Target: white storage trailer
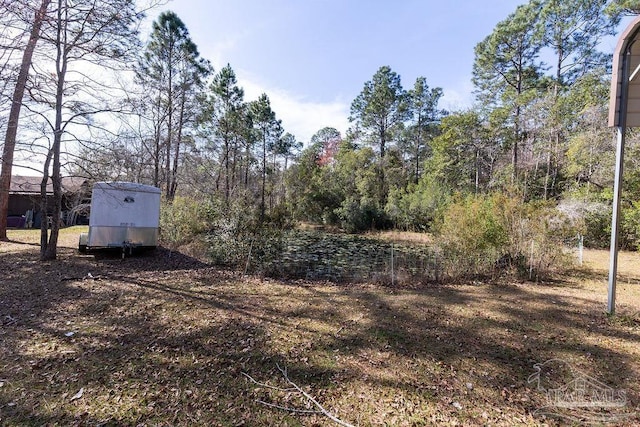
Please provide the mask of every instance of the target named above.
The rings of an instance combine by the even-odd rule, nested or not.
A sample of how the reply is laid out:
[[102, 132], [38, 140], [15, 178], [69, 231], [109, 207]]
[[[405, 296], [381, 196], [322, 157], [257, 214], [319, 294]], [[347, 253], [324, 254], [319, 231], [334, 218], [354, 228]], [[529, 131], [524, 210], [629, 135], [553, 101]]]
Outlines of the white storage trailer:
[[127, 251], [131, 252], [135, 248], [152, 248], [157, 246], [159, 233], [160, 199], [161, 193], [160, 189], [152, 186], [128, 182], [97, 182], [93, 187], [91, 201], [91, 208], [89, 220], [89, 232], [80, 234], [79, 249], [82, 253], [89, 249], [114, 248], [122, 248], [123, 254]]

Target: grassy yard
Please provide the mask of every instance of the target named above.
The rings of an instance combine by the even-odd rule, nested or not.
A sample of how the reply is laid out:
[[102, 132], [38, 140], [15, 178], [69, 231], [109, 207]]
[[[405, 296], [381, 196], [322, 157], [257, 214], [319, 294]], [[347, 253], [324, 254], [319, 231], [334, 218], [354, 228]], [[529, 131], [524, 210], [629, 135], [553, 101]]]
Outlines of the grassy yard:
[[[118, 254], [79, 255], [76, 250], [80, 227], [63, 231], [58, 262], [38, 262], [38, 231], [11, 231], [11, 243], [0, 242], [0, 425], [99, 425], [322, 426], [338, 425], [324, 414], [301, 411], [318, 410], [288, 382], [287, 378], [343, 422], [361, 426], [482, 425], [561, 425], [591, 421], [611, 422], [617, 425], [638, 425], [640, 418], [640, 254], [621, 253], [617, 316], [609, 319], [605, 314], [608, 252], [586, 250], [584, 266], [550, 284], [510, 282], [433, 285], [406, 288], [369, 284], [336, 284], [324, 282], [266, 280], [219, 269], [179, 252], [159, 251], [121, 260]], [[575, 378], [587, 378], [624, 398], [619, 408], [563, 408], [550, 402], [543, 390], [570, 386]], [[535, 364], [549, 361], [540, 374], [540, 382], [528, 382], [536, 372]]]

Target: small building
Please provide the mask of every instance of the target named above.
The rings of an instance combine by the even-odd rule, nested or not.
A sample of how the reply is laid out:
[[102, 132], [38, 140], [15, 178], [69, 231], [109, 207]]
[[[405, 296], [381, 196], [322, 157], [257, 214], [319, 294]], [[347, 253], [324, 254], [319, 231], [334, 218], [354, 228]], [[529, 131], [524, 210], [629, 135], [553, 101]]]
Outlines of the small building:
[[[36, 176], [17, 176], [12, 176], [9, 194], [8, 215], [8, 227], [17, 228], [33, 227], [39, 229], [43, 215], [40, 211], [41, 197], [41, 187], [42, 177]], [[76, 177], [62, 177], [63, 194], [62, 201], [62, 217], [66, 225], [84, 224], [88, 223], [88, 217], [78, 207], [90, 201], [90, 185], [86, 178]], [[46, 187], [47, 200], [47, 209], [46, 216], [51, 216], [53, 207], [53, 187], [50, 179]]]

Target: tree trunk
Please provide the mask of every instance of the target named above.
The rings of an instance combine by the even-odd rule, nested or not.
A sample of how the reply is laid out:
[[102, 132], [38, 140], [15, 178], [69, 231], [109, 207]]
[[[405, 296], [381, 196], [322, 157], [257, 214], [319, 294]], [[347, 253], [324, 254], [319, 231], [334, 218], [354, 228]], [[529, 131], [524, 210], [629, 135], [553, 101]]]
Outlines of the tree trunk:
[[225, 135], [224, 142], [224, 147], [225, 155], [224, 153], [225, 175], [225, 204], [228, 204], [230, 195], [230, 161], [229, 157], [230, 151], [230, 146], [229, 139], [228, 135]]
[[418, 184], [420, 176], [420, 138], [419, 136], [416, 145], [416, 150], [415, 154], [416, 158], [415, 163], [415, 173], [414, 184]]
[[480, 170], [479, 172], [480, 167], [479, 154], [480, 153], [479, 149], [476, 149], [475, 158], [475, 194], [477, 195], [479, 192], [479, 186]]
[[243, 162], [245, 167], [244, 171], [244, 175], [243, 184], [244, 190], [247, 190], [248, 186], [249, 179], [250, 157], [251, 155], [249, 143], [247, 142], [245, 149], [245, 157], [244, 162]]
[[230, 192], [231, 194], [231, 189], [235, 190], [237, 186], [238, 178], [237, 174], [238, 174], [237, 170], [238, 170], [237, 166], [238, 152], [238, 142], [237, 137], [234, 137], [233, 150], [233, 158], [231, 164], [231, 175], [232, 179], [230, 187]]
[[178, 126], [177, 132], [178, 132], [175, 145], [175, 149], [173, 165], [172, 170], [170, 176], [170, 180], [171, 184], [170, 189], [168, 196], [169, 202], [174, 200], [177, 189], [177, 185], [178, 165], [179, 161], [182, 136], [182, 132], [184, 125], [184, 113], [186, 98], [186, 94], [183, 92], [181, 100], [179, 117]]
[[[61, 141], [63, 132], [62, 123], [62, 114], [64, 90], [67, 67], [67, 47], [62, 37], [63, 23], [61, 16], [62, 11], [61, 0], [59, 0], [58, 15], [56, 70], [56, 86], [55, 109], [54, 138], [51, 150], [53, 162], [51, 178], [52, 178], [53, 196], [53, 207], [51, 229], [47, 245], [43, 249], [41, 246], [41, 260], [54, 260], [57, 256], [57, 244], [59, 231], [62, 195], [61, 178], [61, 165], [60, 161]], [[45, 170], [43, 175], [47, 176], [47, 170]], [[44, 190], [46, 194], [46, 184]]]
[[548, 184], [551, 171], [551, 147], [548, 148], [545, 170], [545, 175], [543, 187], [543, 199], [546, 200], [548, 199], [548, 193], [549, 191]]
[[378, 195], [379, 203], [381, 208], [385, 208], [384, 207], [386, 203], [385, 178], [385, 160], [386, 146], [385, 129], [380, 129], [380, 164], [378, 172], [378, 178], [379, 182]]
[[274, 200], [276, 196], [277, 198], [276, 190], [277, 170], [277, 166], [276, 162], [277, 158], [275, 149], [274, 148], [273, 157], [273, 169], [270, 181], [271, 181], [270, 185], [269, 200], [269, 208], [271, 212], [275, 203]]
[[160, 187], [160, 166], [161, 146], [161, 127], [162, 121], [160, 117], [161, 105], [161, 96], [159, 92], [156, 108], [157, 106], [157, 122], [154, 128], [154, 151], [153, 155], [154, 159], [154, 170], [153, 183], [155, 187]]
[[[171, 181], [170, 175], [171, 171], [171, 160], [172, 138], [173, 127], [172, 118], [173, 114], [172, 109], [172, 103], [173, 102], [169, 101], [170, 109], [168, 117], [167, 134], [166, 150], [165, 163], [166, 161], [165, 169], [166, 191], [166, 195], [168, 199], [170, 195]], [[171, 93], [169, 96], [172, 97]]]
[[40, 36], [40, 31], [50, 0], [42, 0], [40, 7], [36, 13], [28, 42], [24, 52], [12, 99], [12, 103], [7, 126], [2, 158], [2, 168], [0, 174], [0, 240], [7, 240], [7, 225], [9, 194], [18, 123], [24, 93], [35, 47]]
[[170, 173], [171, 169], [171, 154], [173, 130], [173, 58], [172, 54], [173, 44], [169, 49], [169, 55], [168, 62], [169, 66], [168, 71], [168, 80], [167, 85], [168, 89], [167, 104], [168, 121], [167, 122], [167, 135], [166, 158], [166, 165], [165, 169], [166, 173], [166, 196], [170, 201], [171, 183]]
[[[64, 88], [67, 71], [67, 46], [62, 35], [64, 30], [62, 27], [67, 24], [62, 18], [62, 0], [58, 0], [58, 20], [56, 64], [56, 95], [55, 108], [56, 114], [53, 132], [53, 143], [51, 147], [51, 156], [53, 160], [53, 166], [51, 172], [51, 182], [53, 189], [53, 211], [51, 214], [51, 231], [49, 235], [49, 240], [45, 247], [40, 248], [40, 259], [43, 261], [56, 259], [58, 247], [58, 233], [60, 229], [60, 212], [62, 209], [62, 180], [60, 174], [60, 148], [62, 141], [62, 135], [64, 131], [62, 127], [62, 106], [64, 95]], [[46, 199], [46, 184], [39, 190], [45, 192], [43, 195]], [[43, 171], [46, 178], [48, 171], [48, 167]], [[47, 183], [44, 178], [43, 182]]]
[[40, 203], [40, 213], [41, 221], [40, 228], [41, 232], [40, 245], [40, 253], [41, 259], [44, 259], [48, 243], [48, 237], [47, 194], [46, 189], [49, 177], [48, 171], [51, 163], [52, 153], [52, 149], [49, 149], [44, 165], [43, 172], [43, 176], [40, 187], [41, 194]]
[[417, 135], [415, 155], [416, 158], [415, 163], [415, 177], [414, 181], [417, 186], [420, 178], [420, 151], [422, 135], [422, 128], [423, 124], [422, 115], [420, 114], [418, 118], [417, 125], [417, 130], [418, 134]]
[[514, 140], [512, 150], [512, 184], [516, 186], [518, 174], [518, 154], [520, 134], [519, 122], [520, 118], [520, 107], [518, 104], [516, 107], [515, 121], [514, 132]]
[[262, 184], [261, 193], [260, 216], [260, 221], [261, 225], [264, 222], [266, 206], [265, 205], [265, 199], [266, 177], [266, 136], [263, 135], [262, 148]]
[[281, 191], [282, 203], [286, 203], [286, 196], [287, 198], [286, 189], [286, 184], [285, 179], [287, 171], [289, 154], [285, 154], [284, 159], [284, 169], [282, 174], [281, 183]]

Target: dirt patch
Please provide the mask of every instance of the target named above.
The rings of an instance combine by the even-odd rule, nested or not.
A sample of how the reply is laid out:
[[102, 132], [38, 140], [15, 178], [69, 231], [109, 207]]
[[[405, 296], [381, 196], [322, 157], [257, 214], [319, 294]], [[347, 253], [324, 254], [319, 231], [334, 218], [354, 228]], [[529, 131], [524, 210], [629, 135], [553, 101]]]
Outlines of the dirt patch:
[[[288, 386], [277, 366], [285, 368], [289, 378], [339, 418], [354, 425], [551, 425], [590, 420], [597, 416], [621, 426], [640, 423], [640, 362], [639, 285], [620, 280], [617, 318], [606, 317], [606, 275], [596, 263], [552, 284], [487, 283], [399, 288], [369, 284], [337, 284], [326, 282], [267, 280], [218, 269], [180, 252], [158, 251], [122, 260], [118, 254], [78, 255], [76, 230], [68, 230], [62, 240], [59, 261], [40, 263], [34, 232], [14, 232], [11, 243], [0, 243], [0, 322], [0, 425], [333, 425], [325, 415], [292, 411], [315, 409]], [[570, 390], [576, 379], [585, 383], [585, 377], [613, 392], [624, 392], [624, 404], [607, 408], [563, 408], [549, 400], [549, 390]], [[625, 270], [625, 277], [639, 277], [639, 271]], [[242, 373], [274, 388], [259, 386]]]

